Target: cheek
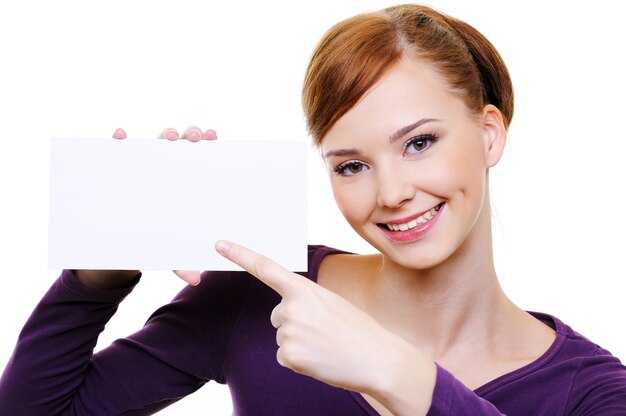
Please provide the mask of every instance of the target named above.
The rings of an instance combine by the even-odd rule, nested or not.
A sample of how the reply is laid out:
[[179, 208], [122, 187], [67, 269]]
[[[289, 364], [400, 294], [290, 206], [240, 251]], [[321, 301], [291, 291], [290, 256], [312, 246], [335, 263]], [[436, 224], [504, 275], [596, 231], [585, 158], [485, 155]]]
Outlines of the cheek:
[[371, 198], [369, 194], [372, 189], [366, 185], [365, 181], [359, 181], [358, 183], [342, 184], [331, 183], [334, 196], [338, 207], [348, 222], [352, 225], [368, 220], [371, 210]]
[[451, 156], [448, 166], [452, 167], [449, 171], [446, 183], [443, 187], [450, 190], [452, 197], [455, 197], [462, 202], [462, 208], [467, 210], [467, 215], [474, 217], [478, 215], [484, 199], [484, 195], [486, 191], [486, 176], [487, 168], [485, 164], [484, 155], [479, 143], [473, 140], [467, 140], [467, 146], [460, 147]]
[[[430, 158], [421, 167], [419, 174], [419, 183], [423, 184], [422, 190], [443, 199], [458, 203], [462, 201], [462, 206], [482, 201], [484, 190], [486, 169], [481, 148], [470, 140], [465, 143], [458, 142], [443, 149], [437, 153], [437, 157]], [[456, 209], [460, 209], [457, 203]]]

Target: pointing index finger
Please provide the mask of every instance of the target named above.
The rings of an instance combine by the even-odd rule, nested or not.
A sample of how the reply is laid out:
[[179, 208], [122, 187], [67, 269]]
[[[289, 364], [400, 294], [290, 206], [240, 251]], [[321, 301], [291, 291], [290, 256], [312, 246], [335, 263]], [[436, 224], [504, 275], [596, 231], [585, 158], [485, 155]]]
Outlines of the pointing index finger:
[[308, 280], [291, 272], [272, 260], [240, 245], [231, 242], [223, 241], [218, 241], [215, 245], [217, 252], [228, 259], [241, 267], [256, 277], [283, 297], [297, 285], [301, 283], [301, 279]]

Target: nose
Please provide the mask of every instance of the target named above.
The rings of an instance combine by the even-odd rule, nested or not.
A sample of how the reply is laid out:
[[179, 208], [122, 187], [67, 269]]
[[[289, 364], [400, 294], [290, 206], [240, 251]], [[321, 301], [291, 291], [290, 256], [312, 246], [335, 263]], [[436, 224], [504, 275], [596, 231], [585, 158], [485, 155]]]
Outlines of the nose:
[[378, 188], [377, 202], [380, 207], [396, 208], [413, 199], [416, 192], [415, 186], [411, 183], [409, 175], [400, 168], [389, 167], [384, 169], [379, 169], [377, 178]]

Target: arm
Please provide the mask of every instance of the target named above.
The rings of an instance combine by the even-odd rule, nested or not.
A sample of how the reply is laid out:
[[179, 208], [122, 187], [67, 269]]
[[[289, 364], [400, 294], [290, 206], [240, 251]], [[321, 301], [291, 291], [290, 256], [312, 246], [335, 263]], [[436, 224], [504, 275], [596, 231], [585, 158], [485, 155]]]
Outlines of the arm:
[[[72, 271], [65, 270], [38, 305], [22, 330], [14, 352], [0, 380], [0, 414], [54, 415], [59, 414], [120, 414], [119, 407], [121, 403], [131, 403], [123, 393], [125, 383], [138, 383], [136, 369], [150, 369], [173, 379], [187, 387], [180, 395], [191, 392], [198, 387], [198, 380], [160, 363], [153, 357], [128, 347], [113, 347], [92, 358], [98, 336], [121, 302], [131, 291], [141, 276], [137, 275], [131, 286], [110, 290], [95, 290], [81, 284]], [[153, 406], [151, 393], [145, 392], [135, 392], [135, 399]], [[148, 380], [142, 378], [140, 386], [149, 386]], [[160, 407], [166, 406], [170, 402], [160, 403]], [[116, 358], [111, 360], [111, 351]]]
[[[98, 336], [121, 302], [139, 280], [139, 271], [65, 270], [40, 302], [23, 329], [13, 354], [0, 380], [0, 414], [85, 414], [93, 411], [98, 414], [120, 414], [131, 408], [147, 413], [156, 411], [198, 388], [206, 380], [192, 375], [161, 360], [155, 354], [163, 352], [157, 344], [147, 353], [144, 343], [119, 341], [93, 357], [93, 352]], [[216, 139], [215, 131], [209, 130], [204, 133], [192, 126], [180, 137], [192, 141]], [[191, 285], [200, 284], [200, 273], [192, 271], [174, 271], [177, 275]], [[174, 129], [165, 129], [158, 138], [173, 140], [180, 138]], [[144, 342], [160, 342], [157, 330], [145, 337]], [[126, 134], [121, 128], [113, 134], [116, 139], [126, 139]]]
[[220, 241], [216, 245], [217, 251], [249, 272], [280, 295], [282, 300], [271, 314], [271, 323], [277, 329], [276, 340], [279, 347], [277, 354], [278, 363], [299, 373], [310, 376], [330, 385], [369, 395], [395, 415], [426, 415], [430, 416], [466, 414], [492, 416], [501, 414], [491, 403], [479, 397], [409, 343], [384, 328], [368, 315], [338, 295], [301, 276], [290, 272], [274, 262], [237, 244]]
[[64, 271], [36, 308], [21, 334], [14, 353], [0, 381], [0, 415], [15, 415], [22, 414], [35, 415], [138, 414], [151, 414], [195, 391], [210, 379], [223, 383], [222, 364], [231, 323], [235, 318], [245, 298], [240, 292], [246, 290], [250, 281], [241, 273], [206, 273], [198, 286], [184, 288], [172, 302], [156, 311], [141, 330], [125, 339], [121, 339], [94, 355], [92, 352], [100, 332], [132, 287], [107, 291], [91, 289], [81, 284], [71, 271]]

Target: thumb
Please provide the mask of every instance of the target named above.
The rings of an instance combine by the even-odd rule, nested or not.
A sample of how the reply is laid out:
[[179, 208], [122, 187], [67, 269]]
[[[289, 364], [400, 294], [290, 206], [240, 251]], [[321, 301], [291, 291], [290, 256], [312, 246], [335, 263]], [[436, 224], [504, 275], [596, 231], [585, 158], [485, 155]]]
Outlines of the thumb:
[[173, 272], [184, 281], [188, 284], [192, 286], [194, 286], [198, 285], [201, 281], [201, 273], [198, 271], [190, 271], [174, 270]]

